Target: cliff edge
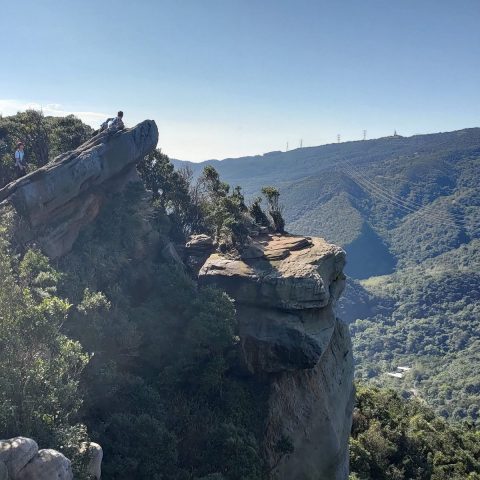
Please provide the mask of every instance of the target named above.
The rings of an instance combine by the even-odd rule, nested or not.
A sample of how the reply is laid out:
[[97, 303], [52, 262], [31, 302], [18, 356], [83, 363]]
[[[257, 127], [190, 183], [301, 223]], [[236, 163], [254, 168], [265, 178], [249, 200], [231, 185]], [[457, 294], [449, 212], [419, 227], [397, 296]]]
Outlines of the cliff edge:
[[[348, 478], [348, 446], [354, 397], [353, 380], [353, 359], [350, 338], [346, 325], [335, 316], [334, 307], [344, 288], [345, 251], [319, 238], [267, 234], [257, 237], [241, 257], [231, 257], [226, 254], [212, 253], [199, 271], [199, 283], [206, 285], [215, 285], [224, 290], [235, 300], [245, 367], [253, 374], [257, 375], [270, 384], [264, 446], [271, 472], [271, 478], [295, 480], [342, 480]], [[281, 450], [286, 441], [294, 449]]]

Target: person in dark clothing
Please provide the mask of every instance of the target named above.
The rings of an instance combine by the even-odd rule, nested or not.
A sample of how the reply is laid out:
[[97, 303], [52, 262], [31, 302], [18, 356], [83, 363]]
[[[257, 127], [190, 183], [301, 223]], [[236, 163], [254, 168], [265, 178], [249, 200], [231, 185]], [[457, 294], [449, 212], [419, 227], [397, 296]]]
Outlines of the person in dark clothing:
[[116, 118], [112, 121], [108, 127], [108, 131], [112, 131], [113, 132], [124, 129], [125, 128], [123, 120], [123, 111], [119, 111]]
[[93, 137], [100, 133], [106, 130], [111, 133], [120, 130], [124, 129], [123, 116], [123, 112], [119, 111], [116, 117], [107, 118], [101, 125], [99, 129], [93, 132]]

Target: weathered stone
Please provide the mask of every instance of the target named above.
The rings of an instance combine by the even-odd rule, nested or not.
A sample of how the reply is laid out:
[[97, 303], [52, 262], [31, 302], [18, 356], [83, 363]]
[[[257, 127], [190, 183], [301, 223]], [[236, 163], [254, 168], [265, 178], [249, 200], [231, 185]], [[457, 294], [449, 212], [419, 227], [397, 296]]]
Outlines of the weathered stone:
[[87, 453], [89, 457], [87, 468], [87, 473], [93, 477], [98, 480], [101, 478], [101, 465], [103, 457], [103, 450], [99, 444], [92, 442], [85, 442], [81, 444], [80, 453]]
[[[198, 277], [203, 284], [220, 283], [228, 289], [239, 303], [289, 310], [317, 309], [325, 307], [330, 300], [332, 292], [339, 296], [344, 286], [343, 267], [345, 263], [345, 255], [342, 249], [327, 243], [322, 239], [307, 240], [303, 237], [286, 237], [285, 242], [279, 241], [277, 236], [269, 236], [255, 244], [265, 252], [263, 257], [241, 259], [231, 258], [217, 253], [210, 256], [203, 266]], [[284, 252], [281, 258], [276, 258], [271, 252]]]
[[210, 254], [214, 251], [214, 243], [212, 237], [204, 234], [191, 235], [184, 248], [185, 264], [189, 267], [192, 272], [196, 274]]
[[0, 212], [12, 207], [21, 220], [17, 221], [16, 240], [21, 244], [25, 244], [34, 239], [50, 257], [55, 258], [68, 252], [83, 227], [95, 219], [108, 192], [113, 192], [123, 188], [128, 183], [138, 180], [135, 167], [138, 162], [155, 148], [158, 140], [158, 132], [155, 122], [147, 120], [133, 128], [120, 131], [114, 134], [104, 133], [97, 135], [73, 151], [61, 155], [45, 166], [10, 184], [0, 190]]
[[[353, 359], [348, 328], [335, 316], [334, 307], [346, 284], [343, 270], [346, 255], [343, 250], [320, 239], [285, 235], [264, 235], [254, 239], [240, 259], [217, 253], [211, 254], [199, 272], [199, 283], [208, 285], [213, 284], [226, 291], [235, 300], [242, 351], [246, 368], [269, 383], [270, 390], [264, 447], [271, 470], [270, 478], [281, 480], [345, 480], [348, 475], [348, 442], [353, 404]], [[284, 457], [279, 456], [277, 445], [285, 435], [293, 442], [294, 452]]]
[[190, 236], [188, 241], [186, 244], [186, 248], [190, 250], [207, 250], [211, 251], [213, 247], [213, 240], [210, 236], [203, 234], [198, 234]]
[[10, 479], [15, 479], [18, 473], [38, 452], [38, 445], [34, 440], [24, 437], [15, 437], [10, 439], [0, 441], [0, 462], [3, 462], [7, 468]]
[[71, 462], [64, 455], [57, 451], [50, 449], [44, 449], [39, 451], [30, 461], [27, 465], [24, 466], [13, 480], [73, 480], [73, 475], [71, 467]]

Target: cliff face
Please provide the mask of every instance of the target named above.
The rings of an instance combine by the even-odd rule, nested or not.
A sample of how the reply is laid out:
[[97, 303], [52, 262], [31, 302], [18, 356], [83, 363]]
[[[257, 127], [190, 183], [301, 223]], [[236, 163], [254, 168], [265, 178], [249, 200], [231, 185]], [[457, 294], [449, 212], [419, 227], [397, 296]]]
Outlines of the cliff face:
[[[334, 307], [344, 287], [345, 252], [321, 239], [281, 235], [261, 234], [256, 236], [238, 257], [211, 252], [214, 247], [212, 240], [204, 235], [197, 235], [185, 248], [187, 265], [196, 272], [201, 265], [198, 277], [201, 284], [218, 286], [235, 299], [245, 369], [269, 385], [268, 411], [263, 446], [270, 468], [271, 478], [294, 480], [325, 480], [346, 479], [348, 474], [348, 442], [353, 404], [353, 361], [349, 334], [344, 324], [335, 316]], [[0, 190], [0, 215], [11, 215], [17, 244], [24, 245], [34, 242], [52, 259], [68, 253], [83, 227], [96, 218], [108, 193], [122, 190], [130, 181], [138, 181], [135, 165], [156, 146], [158, 133], [155, 123], [147, 120], [133, 128], [112, 134], [98, 135], [74, 151], [61, 156], [42, 168]], [[184, 267], [182, 261], [170, 242], [160, 253]], [[64, 459], [47, 452], [48, 456], [66, 466]], [[3, 443], [4, 451], [10, 450], [10, 441]], [[30, 465], [36, 468], [37, 460]]]
[[24, 244], [34, 240], [50, 258], [55, 258], [63, 255], [70, 250], [82, 227], [93, 221], [99, 212], [106, 193], [121, 189], [127, 182], [137, 179], [136, 164], [156, 147], [158, 139], [158, 132], [155, 122], [147, 120], [134, 127], [113, 134], [105, 132], [94, 137], [74, 151], [61, 155], [47, 165], [12, 183], [0, 190], [0, 213], [13, 209], [21, 219], [15, 230], [17, 243]]
[[[348, 475], [348, 443], [353, 405], [353, 357], [348, 329], [335, 315], [334, 306], [344, 288], [345, 253], [339, 247], [326, 243], [323, 239], [288, 236], [265, 235], [257, 238], [240, 259], [216, 253], [211, 255], [200, 270], [199, 281], [203, 284], [213, 284], [225, 290], [235, 299], [245, 364], [250, 372], [263, 378], [270, 386], [269, 408], [265, 436], [265, 450], [271, 469], [272, 478], [295, 480], [346, 479]], [[279, 447], [286, 438], [293, 442], [294, 452], [284, 455]]]

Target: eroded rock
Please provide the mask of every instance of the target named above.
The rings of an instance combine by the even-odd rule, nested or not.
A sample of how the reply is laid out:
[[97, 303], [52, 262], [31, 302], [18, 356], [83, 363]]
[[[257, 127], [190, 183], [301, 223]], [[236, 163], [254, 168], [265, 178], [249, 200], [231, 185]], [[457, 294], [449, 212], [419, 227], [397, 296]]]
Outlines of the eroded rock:
[[40, 245], [47, 255], [52, 258], [62, 256], [70, 250], [81, 229], [95, 219], [107, 194], [124, 188], [127, 183], [137, 181], [136, 164], [156, 147], [158, 139], [158, 130], [154, 121], [147, 120], [132, 128], [120, 131], [113, 134], [108, 132], [97, 135], [73, 151], [61, 155], [45, 166], [10, 184], [0, 190], [0, 213], [13, 209], [17, 217], [16, 239], [19, 244], [25, 244], [33, 240]]
[[38, 451], [37, 455], [32, 458], [28, 464], [24, 466], [13, 480], [73, 480], [73, 475], [70, 460], [58, 451], [50, 449], [44, 449]]
[[[319, 238], [266, 234], [253, 239], [247, 250], [239, 258], [217, 253], [210, 255], [199, 272], [199, 283], [206, 285], [215, 285], [226, 291], [235, 301], [245, 365], [250, 372], [263, 378], [270, 386], [267, 424], [264, 444], [266, 456], [271, 468], [271, 478], [295, 480], [345, 480], [348, 475], [348, 443], [353, 405], [353, 358], [348, 328], [335, 316], [334, 307], [344, 288], [345, 251]], [[286, 437], [293, 443], [294, 452], [283, 457], [277, 446]]]
[[88, 456], [87, 473], [93, 477], [97, 480], [100, 480], [101, 476], [101, 465], [103, 457], [103, 451], [102, 447], [98, 444], [93, 442], [86, 442], [81, 444], [80, 453], [83, 454], [87, 454]]
[[9, 477], [12, 479], [16, 478], [18, 472], [38, 453], [38, 445], [34, 440], [24, 437], [15, 437], [10, 439], [0, 441], [0, 462], [4, 463], [8, 472]]

